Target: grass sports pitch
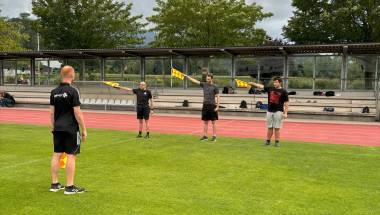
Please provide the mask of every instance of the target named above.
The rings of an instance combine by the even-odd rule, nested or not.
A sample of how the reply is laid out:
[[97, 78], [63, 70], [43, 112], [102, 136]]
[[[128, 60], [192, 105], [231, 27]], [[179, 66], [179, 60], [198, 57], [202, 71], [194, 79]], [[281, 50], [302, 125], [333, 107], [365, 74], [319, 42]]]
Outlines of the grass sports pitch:
[[[206, 214], [258, 214], [262, 215], [285, 214], [380, 214], [380, 148], [293, 142], [283, 142], [280, 148], [262, 146], [263, 140], [220, 137], [216, 143], [208, 142], [200, 142], [198, 136], [184, 135], [166, 135], [153, 133], [150, 140], [135, 139], [135, 133], [118, 131], [89, 129], [89, 140], [82, 145], [81, 153], [78, 157], [75, 184], [85, 187], [89, 192], [72, 196], [64, 196], [63, 192], [53, 193], [48, 192], [50, 184], [50, 158], [52, 151], [52, 138], [48, 127], [38, 126], [0, 124], [0, 214], [134, 214], [138, 215], [153, 214], [187, 214], [191, 215]], [[60, 169], [60, 182], [64, 183], [64, 172]]]

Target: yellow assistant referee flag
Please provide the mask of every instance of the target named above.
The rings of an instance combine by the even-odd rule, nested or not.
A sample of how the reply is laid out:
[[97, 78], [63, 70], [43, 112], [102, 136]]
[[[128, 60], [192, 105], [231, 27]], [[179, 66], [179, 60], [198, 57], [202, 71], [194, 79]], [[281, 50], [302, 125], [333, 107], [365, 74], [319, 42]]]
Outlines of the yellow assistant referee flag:
[[120, 84], [115, 82], [108, 81], [104, 81], [103, 83], [108, 86], [110, 86], [116, 88], [120, 87]]
[[235, 79], [236, 85], [237, 87], [241, 88], [245, 88], [249, 87], [249, 86], [248, 82], [243, 81], [241, 80]]
[[61, 155], [59, 163], [60, 163], [60, 168], [65, 168], [66, 166], [67, 158], [67, 154], [66, 153], [62, 153], [62, 155]]
[[178, 78], [182, 80], [184, 80], [185, 75], [181, 72], [174, 68], [172, 68], [171, 71], [171, 75], [174, 77]]

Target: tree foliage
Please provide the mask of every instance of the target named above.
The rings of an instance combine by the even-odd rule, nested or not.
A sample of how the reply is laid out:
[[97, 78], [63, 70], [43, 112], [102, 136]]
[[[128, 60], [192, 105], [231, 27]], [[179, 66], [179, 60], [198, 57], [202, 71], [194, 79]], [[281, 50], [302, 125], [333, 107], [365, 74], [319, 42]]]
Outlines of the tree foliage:
[[0, 51], [10, 51], [21, 50], [23, 49], [22, 44], [24, 41], [28, 40], [28, 36], [26, 34], [22, 33], [21, 32], [21, 26], [16, 23], [12, 23], [7, 20], [6, 18], [2, 17], [0, 17]]
[[21, 13], [19, 17], [9, 19], [9, 22], [13, 23], [19, 26], [20, 26], [20, 32], [28, 36], [28, 40], [23, 40], [22, 42], [22, 46], [24, 49], [33, 50], [37, 50], [38, 46], [37, 41], [37, 31], [36, 29], [37, 25], [37, 21], [33, 19], [30, 18], [30, 14], [28, 13]]
[[85, 48], [110, 48], [134, 46], [142, 43], [144, 39], [140, 36], [144, 31], [145, 24], [141, 23], [142, 15], [132, 16], [131, 12], [132, 4], [127, 4], [120, 2], [115, 2], [111, 0], [32, 0], [33, 12], [39, 19], [39, 27], [38, 29], [42, 36], [44, 43], [47, 48], [56, 49]]
[[292, 41], [302, 44], [307, 43], [338, 43], [345, 42], [349, 43], [358, 42], [380, 42], [380, 1], [376, 0], [293, 0], [292, 4], [296, 9], [293, 16], [289, 21], [287, 26], [283, 27], [284, 36]]
[[186, 47], [195, 46], [223, 46], [254, 45], [261, 44], [269, 38], [264, 30], [256, 27], [256, 23], [273, 15], [270, 13], [264, 13], [262, 7], [254, 3], [250, 4], [246, 4], [244, 0], [157, 0], [157, 5], [154, 9], [156, 14], [147, 18], [151, 22], [155, 25], [152, 30], [156, 33], [155, 41], [151, 44], [154, 46]]

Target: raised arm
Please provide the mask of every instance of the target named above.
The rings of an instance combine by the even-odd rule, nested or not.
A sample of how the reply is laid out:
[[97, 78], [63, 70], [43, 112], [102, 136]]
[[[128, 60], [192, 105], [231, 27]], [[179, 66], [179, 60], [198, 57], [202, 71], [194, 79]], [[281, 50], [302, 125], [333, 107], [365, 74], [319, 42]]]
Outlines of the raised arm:
[[197, 85], [201, 84], [199, 83], [201, 82], [191, 77], [186, 75], [186, 76], [188, 79], [189, 80], [195, 84]]
[[118, 88], [117, 86], [117, 89], [124, 90], [130, 92], [134, 91], [133, 90], [133, 89], [127, 87], [123, 87], [119, 86]]
[[87, 136], [87, 132], [83, 117], [82, 110], [81, 112], [80, 106], [75, 106], [74, 109], [74, 114], [77, 121], [79, 125], [81, 130], [82, 140], [83, 141], [85, 141]]
[[264, 85], [258, 83], [250, 82], [248, 84], [256, 88], [263, 89], [264, 89]]

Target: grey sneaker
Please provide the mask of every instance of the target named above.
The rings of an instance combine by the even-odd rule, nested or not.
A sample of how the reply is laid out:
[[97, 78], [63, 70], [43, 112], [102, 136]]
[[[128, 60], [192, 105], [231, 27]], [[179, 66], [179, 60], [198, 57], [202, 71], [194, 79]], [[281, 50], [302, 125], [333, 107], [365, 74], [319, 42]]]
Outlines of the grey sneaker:
[[213, 136], [211, 140], [212, 142], [216, 142], [217, 138], [216, 136]]
[[208, 140], [208, 137], [207, 136], [204, 136], [199, 140], [202, 141]]
[[275, 142], [275, 147], [280, 147], [280, 143], [279, 142]]
[[265, 141], [264, 146], [269, 146], [270, 145], [270, 141]]

